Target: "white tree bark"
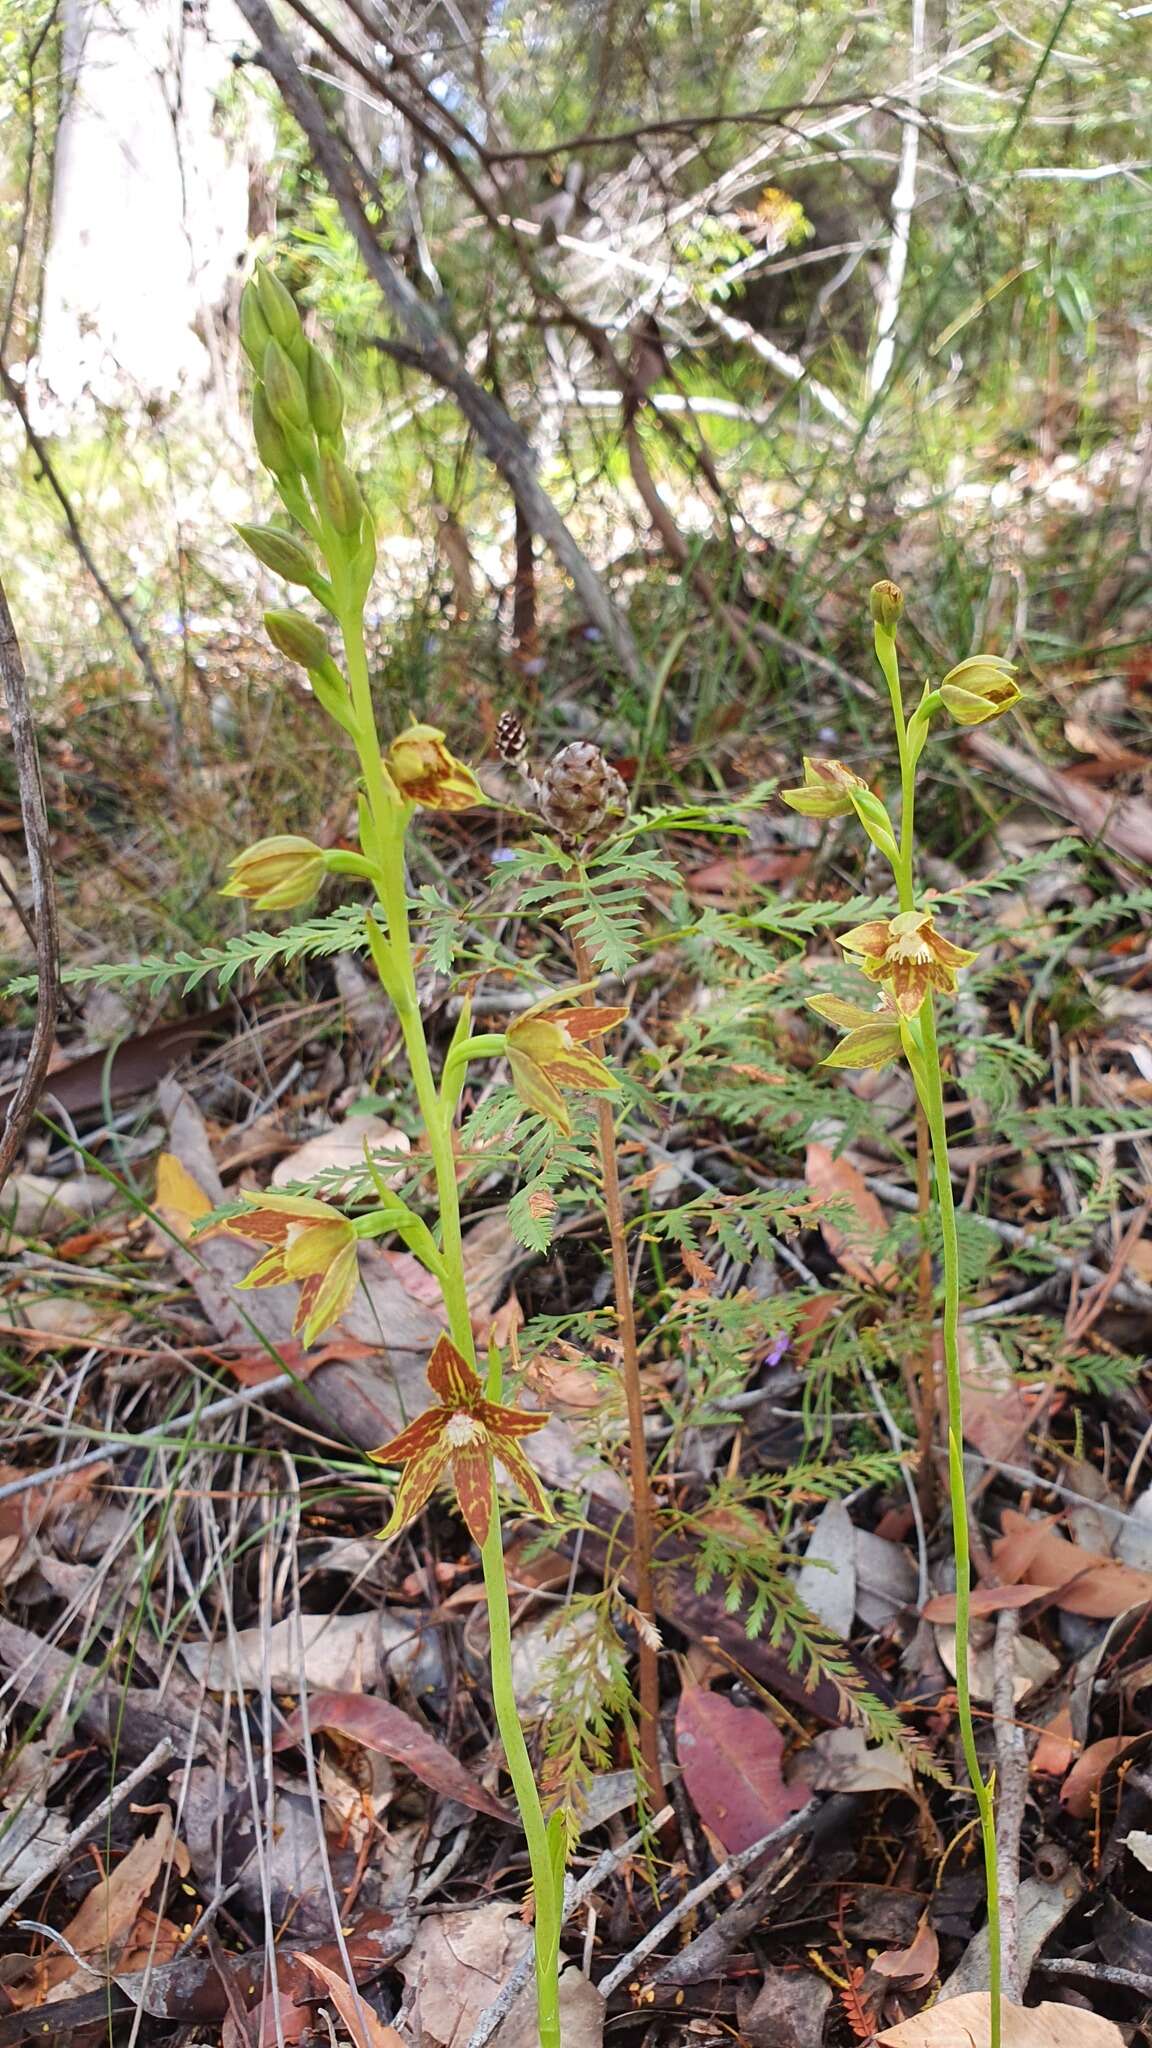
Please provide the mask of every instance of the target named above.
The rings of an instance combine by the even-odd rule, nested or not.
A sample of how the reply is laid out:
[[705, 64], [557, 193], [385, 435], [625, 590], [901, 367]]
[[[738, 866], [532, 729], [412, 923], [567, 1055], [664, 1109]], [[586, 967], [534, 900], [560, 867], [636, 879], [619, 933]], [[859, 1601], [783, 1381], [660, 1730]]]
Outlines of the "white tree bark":
[[895, 356], [897, 327], [908, 258], [912, 215], [915, 203], [920, 137], [919, 113], [923, 88], [922, 72], [926, 32], [926, 0], [912, 0], [911, 41], [907, 92], [908, 114], [903, 123], [899, 169], [892, 202], [893, 230], [885, 276], [879, 293], [876, 336], [866, 385], [869, 402], [875, 399], [888, 379]]
[[231, 0], [202, 0], [184, 10], [180, 0], [64, 0], [64, 68], [68, 96], [59, 134], [39, 352], [32, 381], [40, 409], [73, 409], [85, 399], [114, 404], [164, 397], [208, 375], [210, 358], [195, 328], [225, 300], [247, 246], [250, 137], [230, 136], [221, 102], [242, 27]]

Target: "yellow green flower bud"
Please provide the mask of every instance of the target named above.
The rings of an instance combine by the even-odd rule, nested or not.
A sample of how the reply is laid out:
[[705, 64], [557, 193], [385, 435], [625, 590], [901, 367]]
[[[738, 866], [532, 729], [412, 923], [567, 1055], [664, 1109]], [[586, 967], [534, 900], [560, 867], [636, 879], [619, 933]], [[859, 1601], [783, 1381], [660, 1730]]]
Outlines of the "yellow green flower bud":
[[293, 835], [277, 835], [251, 845], [230, 863], [230, 881], [220, 893], [225, 896], [253, 899], [259, 908], [274, 909], [292, 908], [310, 899], [316, 892], [325, 871], [325, 855], [322, 849], [305, 838]]
[[828, 819], [849, 815], [853, 809], [853, 792], [867, 790], [867, 783], [838, 760], [823, 760], [803, 757], [803, 786], [780, 791], [780, 798], [788, 807], [805, 816]]
[[873, 585], [870, 592], [870, 608], [871, 616], [876, 625], [889, 634], [893, 634], [904, 608], [904, 596], [899, 586], [888, 580], [882, 580]]
[[320, 504], [327, 519], [343, 538], [352, 538], [358, 534], [366, 511], [365, 502], [356, 479], [346, 464], [330, 448], [321, 450], [319, 486]]
[[1023, 692], [1015, 681], [1016, 667], [999, 657], [977, 655], [957, 664], [944, 678], [939, 689], [939, 697], [953, 719], [965, 726], [978, 725], [1002, 714], [1012, 708], [1021, 698]]
[[264, 613], [264, 624], [273, 645], [289, 659], [308, 670], [319, 670], [329, 659], [328, 644], [324, 631], [303, 615], [293, 610], [269, 610]]
[[239, 329], [241, 344], [254, 370], [259, 374], [261, 370], [265, 351], [272, 336], [260, 305], [259, 297], [255, 284], [250, 281], [244, 288], [240, 304]]
[[425, 724], [418, 724], [397, 735], [387, 750], [383, 764], [392, 783], [401, 798], [424, 808], [456, 811], [483, 804], [488, 801], [470, 768], [456, 759], [447, 747], [443, 731]]
[[331, 440], [339, 434], [343, 418], [344, 396], [340, 381], [332, 367], [320, 351], [309, 344], [307, 385], [308, 401], [311, 422], [318, 437]]
[[278, 425], [285, 430], [309, 431], [311, 424], [306, 393], [300, 374], [282, 346], [273, 338], [266, 347], [262, 368], [262, 377], [268, 405]]
[[270, 270], [261, 262], [255, 266], [254, 281], [261, 311], [271, 336], [283, 346], [287, 348], [295, 344], [302, 331], [299, 313], [291, 295]]
[[295, 473], [296, 466], [283, 434], [272, 413], [263, 384], [258, 383], [254, 388], [252, 404], [253, 432], [258, 454], [264, 466], [276, 476], [289, 476]]
[[291, 533], [274, 526], [238, 524], [235, 529], [239, 536], [262, 564], [289, 582], [309, 587], [319, 580], [317, 569], [307, 552]]

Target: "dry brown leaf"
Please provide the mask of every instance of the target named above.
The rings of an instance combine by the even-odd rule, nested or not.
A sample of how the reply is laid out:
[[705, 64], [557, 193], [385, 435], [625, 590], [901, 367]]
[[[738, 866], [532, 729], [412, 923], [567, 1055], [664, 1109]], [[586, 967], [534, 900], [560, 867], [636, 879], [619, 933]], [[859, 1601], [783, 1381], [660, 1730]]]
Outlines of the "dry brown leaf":
[[964, 1396], [964, 1438], [983, 1456], [992, 1460], [1006, 1460], [1019, 1450], [1030, 1425], [1030, 1407], [999, 1344], [982, 1328], [961, 1325], [959, 1353]]
[[[1053, 1588], [1029, 1585], [977, 1586], [970, 1591], [969, 1610], [971, 1616], [986, 1616], [1006, 1610], [1013, 1610], [1028, 1606], [1051, 1592]], [[935, 1596], [928, 1600], [921, 1611], [923, 1619], [930, 1622], [951, 1624], [955, 1622], [957, 1606], [956, 1594], [950, 1593]]]
[[823, 1730], [798, 1757], [790, 1773], [792, 1784], [802, 1783], [813, 1791], [867, 1792], [894, 1791], [913, 1792], [915, 1783], [911, 1764], [902, 1753], [887, 1747], [869, 1748], [867, 1734], [863, 1728], [851, 1726]]
[[919, 1922], [913, 1939], [907, 1947], [887, 1949], [874, 1958], [872, 1969], [882, 1976], [901, 1980], [913, 1989], [923, 1988], [931, 1982], [939, 1967], [939, 1940], [930, 1923], [926, 1909]]
[[401, 2038], [392, 2027], [382, 2022], [355, 1988], [343, 1977], [310, 1954], [300, 1953], [298, 1959], [325, 1988], [356, 2048], [405, 2048]]
[[[1014, 1645], [1014, 1699], [1017, 1703], [1055, 1677], [1060, 1668], [1058, 1659], [1041, 1643], [1030, 1637], [1018, 1633]], [[994, 1642], [990, 1641], [985, 1644], [972, 1646], [969, 1655], [969, 1681], [973, 1699], [990, 1702], [994, 1695], [996, 1657]], [[941, 1661], [954, 1679], [957, 1673], [956, 1629], [937, 1625], [936, 1640]]]
[[[576, 1966], [570, 1965], [561, 1972], [558, 1988], [559, 2017], [563, 2048], [601, 2048], [604, 2030], [605, 2003], [597, 1989]], [[539, 2048], [539, 2032], [535, 1986], [530, 1984], [516, 1999], [507, 2017], [493, 2037], [493, 2048]]]
[[[1027, 2009], [1001, 2003], [1002, 2048], [1125, 2048], [1125, 2037], [1113, 2023], [1083, 2008], [1049, 2002]], [[988, 1993], [976, 1992], [940, 2001], [920, 2014], [880, 2033], [876, 2038], [886, 2048], [991, 2048], [991, 2001]]]
[[891, 1288], [898, 1277], [892, 1261], [875, 1257], [874, 1246], [887, 1231], [888, 1223], [881, 1205], [868, 1188], [859, 1170], [844, 1156], [835, 1157], [826, 1145], [811, 1143], [806, 1152], [805, 1178], [817, 1205], [834, 1204], [843, 1212], [847, 1206], [854, 1212], [854, 1220], [846, 1223], [821, 1220], [820, 1229], [831, 1252], [843, 1269], [863, 1284]]
[[1115, 1618], [1132, 1607], [1152, 1601], [1152, 1572], [1141, 1571], [1073, 1543], [1049, 1519], [1034, 1521], [1014, 1510], [1004, 1511], [1001, 1536], [991, 1547], [997, 1575], [1007, 1583], [1052, 1589], [1058, 1605], [1068, 1612], [1094, 1618]]
[[1121, 1756], [1138, 1744], [1147, 1745], [1149, 1739], [1147, 1734], [1106, 1737], [1087, 1746], [1071, 1768], [1061, 1789], [1060, 1802], [1074, 1818], [1090, 1819], [1105, 1775], [1112, 1764]]
[[419, 1614], [400, 1620], [380, 1609], [363, 1612], [288, 1616], [265, 1632], [257, 1627], [237, 1631], [232, 1641], [183, 1644], [180, 1655], [193, 1678], [213, 1691], [260, 1689], [266, 1680], [273, 1691], [299, 1693], [302, 1673], [311, 1691], [368, 1692], [380, 1684], [387, 1669], [395, 1679], [410, 1678], [423, 1651]]
[[1062, 1778], [1071, 1767], [1079, 1746], [1074, 1736], [1071, 1711], [1065, 1707], [1060, 1709], [1044, 1727], [1031, 1758], [1030, 1766], [1033, 1773]]
[[79, 1971], [73, 1957], [65, 1952], [39, 1957], [24, 1979], [5, 1986], [13, 2003], [22, 2010], [91, 1989], [91, 1974], [104, 1979], [139, 1955], [159, 1929], [158, 1947], [164, 1946], [164, 1924], [150, 1914], [144, 1917], [144, 1902], [169, 1860], [183, 1874], [189, 1867], [187, 1852], [174, 1835], [171, 1809], [160, 1807], [154, 1832], [140, 1835], [126, 1856], [88, 1892], [79, 1909], [62, 1931], [62, 1938], [88, 1967]]
[[[365, 1166], [365, 1147], [374, 1156], [382, 1154], [411, 1154], [411, 1144], [406, 1134], [377, 1116], [353, 1116], [308, 1140], [279, 1161], [272, 1173], [272, 1183], [276, 1188], [311, 1180], [320, 1174], [342, 1169], [345, 1178], [337, 1183], [327, 1182], [321, 1192], [324, 1199], [336, 1199], [345, 1185], [363, 1174]], [[380, 1159], [380, 1169], [391, 1185], [398, 1185], [404, 1176], [405, 1168], [396, 1169], [392, 1159]]]
[[414, 1996], [419, 2025], [425, 2040], [444, 2048], [463, 2048], [479, 2019], [532, 1942], [528, 1927], [502, 1903], [497, 1902], [456, 1914], [429, 1914], [423, 1919], [412, 1947], [397, 1966]]

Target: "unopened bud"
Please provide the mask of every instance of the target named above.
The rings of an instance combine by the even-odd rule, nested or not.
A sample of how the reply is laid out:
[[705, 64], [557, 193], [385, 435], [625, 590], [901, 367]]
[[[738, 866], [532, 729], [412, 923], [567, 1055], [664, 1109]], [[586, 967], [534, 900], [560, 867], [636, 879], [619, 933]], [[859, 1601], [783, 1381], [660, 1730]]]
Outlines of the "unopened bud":
[[961, 662], [948, 672], [939, 687], [939, 696], [951, 717], [962, 725], [973, 726], [983, 723], [1008, 711], [1021, 699], [1022, 692], [1015, 680], [1016, 671], [1012, 664], [998, 657], [978, 655]]
[[273, 645], [289, 659], [308, 670], [320, 669], [329, 659], [327, 638], [321, 629], [301, 613], [290, 610], [271, 610], [264, 613], [264, 624]]
[[307, 431], [311, 425], [306, 392], [300, 375], [283, 347], [273, 338], [266, 347], [262, 367], [262, 377], [269, 407], [278, 424], [285, 430]]
[[307, 396], [311, 422], [318, 437], [330, 440], [339, 434], [343, 417], [344, 399], [341, 383], [332, 367], [320, 351], [310, 345], [308, 355]]
[[354, 475], [345, 463], [328, 448], [321, 451], [319, 487], [320, 503], [326, 517], [341, 537], [350, 538], [356, 536], [359, 532], [366, 508], [364, 499]]
[[241, 344], [254, 370], [260, 374], [267, 345], [272, 336], [260, 304], [258, 292], [254, 283], [250, 281], [245, 287], [240, 301], [239, 331]]
[[780, 791], [781, 800], [793, 810], [805, 816], [828, 819], [849, 815], [854, 807], [853, 799], [857, 792], [867, 791], [867, 783], [839, 760], [823, 760], [803, 757], [804, 781], [802, 786]]
[[289, 582], [310, 586], [318, 580], [318, 573], [307, 552], [291, 533], [277, 527], [237, 524], [236, 532], [261, 563]]
[[271, 337], [285, 347], [293, 346], [301, 332], [300, 316], [292, 296], [273, 273], [262, 262], [255, 266], [254, 280], [261, 310]]
[[887, 633], [893, 633], [904, 609], [904, 596], [899, 586], [887, 579], [873, 585], [870, 592], [870, 610], [873, 621]]
[[252, 899], [259, 908], [277, 909], [294, 907], [310, 899], [316, 892], [325, 871], [325, 855], [322, 849], [307, 839], [294, 835], [278, 835], [255, 843], [230, 862], [230, 880], [221, 893], [226, 896]]
[[263, 384], [257, 384], [253, 393], [252, 409], [253, 433], [258, 453], [264, 466], [276, 476], [292, 475], [296, 467], [283, 433], [272, 413]]

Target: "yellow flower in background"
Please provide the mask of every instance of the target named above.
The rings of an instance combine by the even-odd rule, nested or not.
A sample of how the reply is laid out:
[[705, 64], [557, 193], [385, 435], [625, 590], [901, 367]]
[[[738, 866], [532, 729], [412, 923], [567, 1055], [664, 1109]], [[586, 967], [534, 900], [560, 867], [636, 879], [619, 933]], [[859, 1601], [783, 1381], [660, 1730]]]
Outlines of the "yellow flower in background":
[[1016, 669], [1011, 663], [997, 657], [978, 655], [959, 663], [944, 678], [939, 689], [940, 698], [953, 719], [964, 726], [974, 726], [1001, 715], [1010, 709], [1021, 699], [1022, 691], [1015, 681]]
[[456, 759], [447, 747], [444, 733], [431, 725], [416, 724], [395, 737], [384, 756], [384, 767], [402, 800], [430, 809], [458, 811], [489, 802], [472, 770]]
[[819, 818], [831, 818], [849, 815], [854, 809], [852, 791], [867, 791], [867, 783], [840, 761], [816, 759], [805, 756], [803, 760], [804, 781], [801, 787], [779, 791], [781, 801], [802, 815]]
[[233, 859], [230, 865], [230, 880], [220, 893], [226, 897], [253, 898], [258, 908], [269, 909], [291, 908], [306, 902], [316, 893], [325, 872], [325, 856], [323, 850], [308, 839], [293, 835], [278, 835], [256, 842]]
[[930, 911], [904, 911], [888, 921], [874, 920], [855, 927], [837, 941], [869, 977], [890, 992], [899, 1012], [908, 1018], [916, 1015], [930, 990], [953, 993], [957, 986], [957, 970], [973, 961], [975, 954], [951, 943], [936, 930]]
[[550, 1120], [565, 1135], [569, 1135], [573, 1124], [560, 1087], [608, 1091], [619, 1085], [602, 1058], [583, 1042], [616, 1027], [629, 1014], [625, 1008], [591, 1007], [566, 1010], [557, 1009], [557, 998], [549, 998], [525, 1011], [504, 1033], [514, 1088], [525, 1106]]
[[301, 1290], [291, 1331], [308, 1347], [345, 1312], [358, 1284], [357, 1233], [353, 1223], [330, 1205], [310, 1197], [268, 1192], [246, 1197], [252, 1206], [242, 1214], [226, 1219], [224, 1226], [232, 1235], [265, 1243], [269, 1249], [238, 1285], [243, 1288], [264, 1288], [295, 1282]]

